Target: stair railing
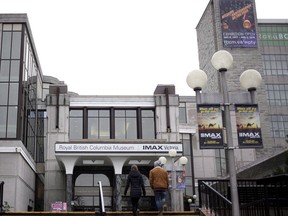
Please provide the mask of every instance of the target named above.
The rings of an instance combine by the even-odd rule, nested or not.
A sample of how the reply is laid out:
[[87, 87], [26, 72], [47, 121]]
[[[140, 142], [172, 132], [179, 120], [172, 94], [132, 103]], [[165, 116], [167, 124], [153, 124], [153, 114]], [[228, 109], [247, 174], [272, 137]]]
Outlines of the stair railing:
[[99, 205], [100, 215], [102, 216], [106, 214], [105, 211], [105, 206], [104, 201], [103, 190], [101, 181], [98, 182], [99, 186]]
[[[210, 185], [205, 182], [201, 180], [199, 180], [199, 186], [198, 184], [199, 190], [199, 207], [202, 208], [206, 208], [211, 214], [225, 216], [230, 216], [232, 213], [232, 202], [212, 187], [214, 185]], [[217, 184], [216, 182], [213, 184]]]

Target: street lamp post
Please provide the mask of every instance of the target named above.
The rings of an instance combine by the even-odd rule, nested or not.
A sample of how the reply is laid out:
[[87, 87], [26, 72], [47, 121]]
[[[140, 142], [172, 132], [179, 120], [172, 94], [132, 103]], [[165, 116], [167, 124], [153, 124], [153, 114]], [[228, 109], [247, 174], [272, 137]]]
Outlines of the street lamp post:
[[174, 149], [170, 149], [169, 152], [169, 156], [171, 157], [172, 163], [172, 168], [171, 177], [172, 181], [171, 196], [172, 206], [172, 210], [175, 211], [176, 209], [176, 178], [175, 161], [175, 156], [177, 155], [177, 151]]
[[[238, 191], [237, 182], [235, 162], [234, 149], [231, 124], [230, 115], [230, 106], [228, 89], [227, 88], [226, 73], [233, 63], [233, 57], [229, 52], [224, 50], [220, 50], [213, 55], [211, 61], [214, 68], [220, 73], [221, 87], [222, 91], [221, 91], [223, 99], [224, 113], [226, 132], [227, 146], [228, 168], [230, 179], [231, 190], [232, 208], [232, 215], [236, 216], [240, 214]], [[261, 82], [261, 76], [259, 72], [250, 68], [249, 70], [244, 71], [240, 77], [240, 82], [242, 87], [246, 88], [250, 92], [251, 98], [251, 102], [254, 103], [255, 101], [255, 96], [254, 92]], [[205, 72], [201, 70], [194, 70], [189, 73], [186, 80], [188, 85], [196, 92], [196, 102], [201, 103], [200, 91], [206, 85], [207, 81], [207, 76]]]
[[[176, 175], [175, 162], [175, 158], [177, 154], [177, 152], [175, 149], [171, 149], [170, 151], [169, 149], [169, 155], [171, 158], [171, 169], [172, 167], [171, 176], [171, 185], [172, 183], [171, 192], [171, 202], [172, 210], [174, 211], [179, 210], [183, 210], [183, 191], [181, 190], [182, 193], [179, 193], [180, 197], [179, 196], [177, 200], [176, 187]], [[179, 159], [179, 162], [182, 166], [184, 172], [184, 168], [188, 161], [188, 160], [185, 156], [181, 156]], [[162, 165], [166, 164], [167, 160], [166, 157], [162, 156], [157, 159], [160, 161]]]

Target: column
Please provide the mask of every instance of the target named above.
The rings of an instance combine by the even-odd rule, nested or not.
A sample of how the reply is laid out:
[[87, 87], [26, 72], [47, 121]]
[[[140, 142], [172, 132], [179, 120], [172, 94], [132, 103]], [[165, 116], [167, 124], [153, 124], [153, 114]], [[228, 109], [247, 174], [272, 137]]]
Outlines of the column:
[[71, 206], [72, 198], [72, 186], [73, 188], [72, 181], [72, 176], [74, 175], [70, 174], [66, 174], [66, 197], [67, 207], [67, 211], [70, 212], [72, 211], [72, 204]]
[[121, 187], [121, 174], [115, 174], [115, 176], [113, 184], [113, 211], [121, 211], [122, 209], [121, 200], [122, 202]]

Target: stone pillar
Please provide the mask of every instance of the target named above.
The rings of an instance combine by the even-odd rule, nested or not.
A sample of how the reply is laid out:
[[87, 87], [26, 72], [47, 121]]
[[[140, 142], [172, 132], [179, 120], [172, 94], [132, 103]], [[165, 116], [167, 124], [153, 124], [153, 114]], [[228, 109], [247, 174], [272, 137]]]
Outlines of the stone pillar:
[[122, 209], [121, 200], [122, 202], [121, 187], [121, 174], [115, 174], [115, 176], [113, 184], [113, 211], [121, 211]]
[[74, 175], [70, 174], [67, 174], [66, 177], [66, 197], [67, 207], [67, 211], [70, 212], [72, 211], [72, 204], [71, 206], [72, 198], [72, 186], [73, 188], [72, 181], [72, 176]]

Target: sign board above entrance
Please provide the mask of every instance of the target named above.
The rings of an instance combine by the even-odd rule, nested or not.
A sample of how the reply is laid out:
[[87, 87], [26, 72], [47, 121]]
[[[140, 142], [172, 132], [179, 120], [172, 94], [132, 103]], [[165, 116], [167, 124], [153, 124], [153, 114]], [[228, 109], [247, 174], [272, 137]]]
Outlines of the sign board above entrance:
[[80, 143], [56, 143], [55, 146], [55, 152], [57, 153], [64, 152], [71, 153], [71, 152], [75, 153], [79, 152], [94, 153], [125, 153], [144, 153], [142, 152], [149, 153], [164, 153], [162, 152], [168, 153], [170, 149], [175, 149], [178, 153], [182, 153], [182, 143], [165, 143], [161, 144], [159, 143], [155, 144], [151, 143]]

